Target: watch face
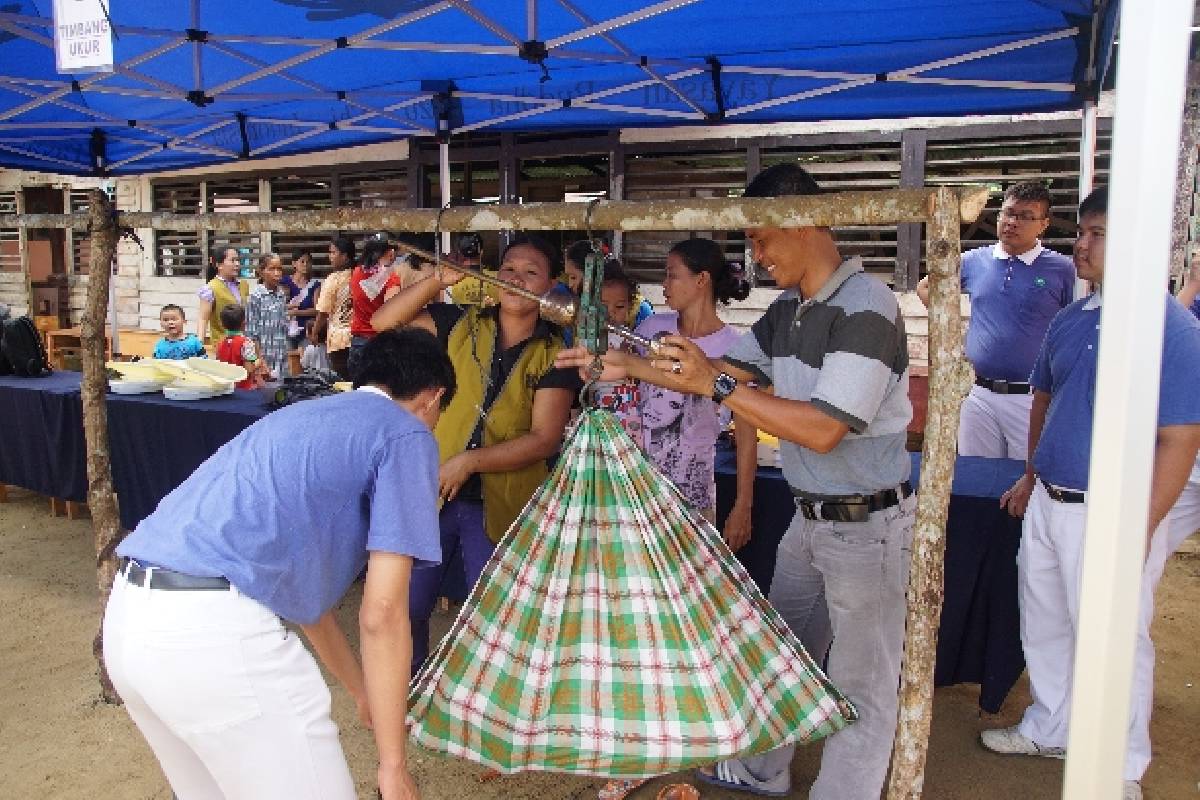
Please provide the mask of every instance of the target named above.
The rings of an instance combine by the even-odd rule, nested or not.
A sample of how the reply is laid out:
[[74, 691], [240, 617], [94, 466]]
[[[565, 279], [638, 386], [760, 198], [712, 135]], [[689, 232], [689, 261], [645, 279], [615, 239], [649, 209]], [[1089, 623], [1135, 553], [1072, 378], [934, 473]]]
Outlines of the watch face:
[[731, 394], [736, 389], [737, 381], [731, 376], [725, 373], [720, 373], [714, 381], [714, 400], [721, 402]]

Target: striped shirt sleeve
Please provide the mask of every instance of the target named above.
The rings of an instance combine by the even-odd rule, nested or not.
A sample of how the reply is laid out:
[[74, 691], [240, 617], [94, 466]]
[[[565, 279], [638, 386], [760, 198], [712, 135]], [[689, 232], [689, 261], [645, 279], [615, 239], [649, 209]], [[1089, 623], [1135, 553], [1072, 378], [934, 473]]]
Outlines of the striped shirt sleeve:
[[893, 366], [901, 361], [899, 349], [906, 345], [895, 321], [874, 310], [867, 309], [846, 314], [833, 327], [827, 350], [811, 399], [812, 403], [825, 414], [846, 424], [854, 433], [862, 434], [877, 416], [894, 376]]

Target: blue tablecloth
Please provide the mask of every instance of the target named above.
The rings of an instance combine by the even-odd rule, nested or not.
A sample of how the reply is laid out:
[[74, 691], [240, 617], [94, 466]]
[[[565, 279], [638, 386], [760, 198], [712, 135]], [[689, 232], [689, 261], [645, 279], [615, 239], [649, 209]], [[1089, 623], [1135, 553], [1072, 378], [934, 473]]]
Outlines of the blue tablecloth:
[[80, 373], [57, 372], [41, 378], [0, 377], [0, 483], [21, 487], [47, 496], [82, 502], [87, 499], [86, 460], [79, 389]]
[[[108, 394], [106, 401], [114, 488], [119, 497], [121, 525], [129, 531], [155, 508], [158, 502], [228, 440], [268, 412], [269, 391], [237, 390], [233, 395], [198, 401], [170, 401], [161, 394], [127, 395]], [[80, 392], [81, 372], [63, 371], [38, 379], [0, 378], [0, 420], [4, 420], [0, 451], [0, 483], [14, 485], [54, 497], [84, 502], [87, 486]]]
[[107, 399], [109, 438], [115, 490], [119, 498], [121, 525], [130, 531], [157, 506], [158, 502], [190, 475], [199, 465], [244, 429], [269, 412], [270, 392], [261, 390], [237, 390], [232, 395], [195, 401], [168, 400], [161, 394], [124, 395], [108, 394]]
[[[945, 561], [945, 595], [939, 633], [935, 682], [938, 686], [962, 683], [980, 683], [980, 707], [992, 713], [997, 712], [1025, 666], [1020, 641], [1017, 595], [1016, 554], [1020, 539], [1021, 523], [999, 508], [998, 498], [1021, 474], [1025, 465], [1017, 461], [961, 457], [956, 462], [948, 519]], [[796, 510], [792, 495], [778, 468], [759, 468], [756, 480], [752, 516], [753, 534], [750, 543], [736, 554], [764, 593], [769, 593], [775, 562], [776, 549]], [[724, 523], [736, 491], [734, 453], [721, 449], [717, 461], [718, 521]], [[913, 453], [913, 482], [916, 486], [919, 476], [919, 454]]]

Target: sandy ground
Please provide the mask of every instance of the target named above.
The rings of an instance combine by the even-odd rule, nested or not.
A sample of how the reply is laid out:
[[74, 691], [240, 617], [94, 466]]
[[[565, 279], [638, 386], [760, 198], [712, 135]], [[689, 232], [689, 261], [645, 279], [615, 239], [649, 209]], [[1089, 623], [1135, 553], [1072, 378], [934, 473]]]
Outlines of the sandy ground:
[[[154, 758], [123, 710], [99, 702], [91, 644], [98, 618], [90, 521], [50, 517], [45, 499], [12, 489], [9, 503], [0, 507], [0, 794], [4, 798], [87, 798], [91, 800], [169, 799], [171, 795]], [[1170, 563], [1160, 589], [1155, 635], [1159, 659], [1153, 732], [1155, 759], [1145, 779], [1146, 796], [1152, 800], [1197, 800], [1200, 796], [1200, 559], [1200, 544], [1194, 538]], [[975, 705], [977, 687], [965, 686], [937, 691], [925, 795], [932, 800], [956, 798], [1056, 798], [1060, 794], [1062, 763], [1048, 760], [1003, 758], [984, 752], [976, 742], [979, 728], [1014, 722], [1029, 697], [1023, 680], [996, 719], [981, 719]], [[413, 753], [413, 771], [427, 800], [462, 798], [593, 798], [599, 780], [534, 773], [478, 783], [479, 767], [418, 750]], [[357, 724], [349, 697], [335, 688], [335, 715], [362, 798], [373, 797], [374, 748], [370, 733]], [[793, 764], [795, 798], [803, 798], [819, 764], [819, 745], [802, 750]], [[340, 608], [347, 631], [353, 631], [358, 598], [353, 591]], [[688, 779], [687, 774], [660, 778], [631, 797], [653, 798], [662, 784]], [[716, 800], [747, 796], [703, 788], [703, 797]], [[442, 614], [443, 630], [451, 620]]]

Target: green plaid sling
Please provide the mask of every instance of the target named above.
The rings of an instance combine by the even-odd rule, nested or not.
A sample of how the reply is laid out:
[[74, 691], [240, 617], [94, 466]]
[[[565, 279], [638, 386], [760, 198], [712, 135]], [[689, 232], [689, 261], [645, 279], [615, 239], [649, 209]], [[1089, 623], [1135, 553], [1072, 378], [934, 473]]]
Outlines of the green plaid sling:
[[540, 770], [614, 777], [648, 777], [771, 749], [786, 743], [816, 741], [855, 720], [856, 711], [820, 671], [723, 542], [718, 532], [689, 508], [671, 482], [656, 471], [608, 411], [586, 410], [569, 435], [560, 461], [503, 538], [450, 631], [413, 682], [410, 698], [411, 735], [429, 749], [463, 757], [503, 772]]

